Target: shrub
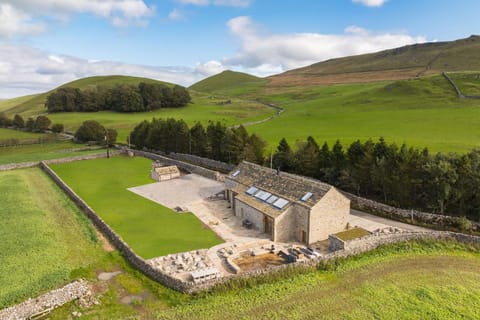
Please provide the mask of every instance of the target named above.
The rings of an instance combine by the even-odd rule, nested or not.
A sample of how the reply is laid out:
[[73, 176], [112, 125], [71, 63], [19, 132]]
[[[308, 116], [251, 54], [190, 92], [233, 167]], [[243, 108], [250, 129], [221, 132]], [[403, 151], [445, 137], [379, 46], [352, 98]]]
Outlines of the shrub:
[[59, 123], [54, 123], [56, 124], [53, 124], [51, 128], [52, 132], [57, 133], [62, 133], [64, 130], [64, 125]]
[[94, 120], [87, 120], [79, 127], [75, 134], [75, 139], [81, 142], [95, 141], [99, 143], [104, 140], [105, 136], [105, 128], [101, 124]]
[[35, 121], [34, 128], [37, 131], [42, 132], [47, 131], [51, 123], [51, 121], [48, 117], [44, 116], [38, 116]]
[[461, 216], [457, 221], [457, 227], [462, 231], [470, 231], [472, 228], [472, 222], [469, 220], [464, 216]]

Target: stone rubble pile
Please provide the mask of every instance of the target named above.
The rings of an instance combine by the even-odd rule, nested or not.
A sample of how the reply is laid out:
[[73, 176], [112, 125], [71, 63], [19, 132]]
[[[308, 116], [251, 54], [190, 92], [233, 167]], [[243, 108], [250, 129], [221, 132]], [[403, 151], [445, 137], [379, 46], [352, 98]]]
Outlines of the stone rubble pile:
[[84, 280], [80, 280], [71, 283], [61, 288], [53, 290], [36, 298], [29, 299], [17, 305], [1, 310], [0, 311], [0, 319], [5, 320], [27, 319], [47, 313], [56, 308], [77, 299], [82, 299], [83, 305], [88, 306], [95, 303], [98, 303], [93, 296], [89, 288], [88, 283]]
[[214, 267], [214, 265], [207, 255], [208, 249], [203, 249], [201, 250], [197, 250], [175, 254], [171, 254], [147, 260], [147, 263], [156, 269], [160, 270], [167, 274], [175, 277], [179, 277], [183, 274], [198, 270], [205, 269], [205, 268]]

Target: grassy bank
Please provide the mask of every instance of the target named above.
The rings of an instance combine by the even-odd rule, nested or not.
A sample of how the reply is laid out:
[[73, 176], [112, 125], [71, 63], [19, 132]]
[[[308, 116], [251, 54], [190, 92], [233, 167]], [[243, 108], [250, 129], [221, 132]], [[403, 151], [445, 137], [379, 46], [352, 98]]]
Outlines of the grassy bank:
[[211, 230], [204, 226], [194, 215], [189, 213], [179, 214], [152, 201], [146, 199], [127, 190], [127, 188], [155, 182], [149, 176], [151, 165], [151, 160], [139, 157], [131, 158], [120, 156], [107, 159], [100, 159], [59, 164], [51, 166], [74, 191], [81, 197], [140, 255], [145, 258], [150, 258], [172, 253], [210, 247], [221, 242]]
[[0, 309], [11, 304], [36, 295], [59, 286], [74, 278], [77, 270], [87, 267], [95, 261], [97, 255], [102, 253], [94, 230], [84, 216], [39, 168], [28, 169], [0, 172], [0, 218], [2, 222], [0, 228]]
[[[480, 293], [480, 256], [477, 249], [451, 242], [432, 242], [428, 241], [398, 244], [382, 247], [366, 254], [329, 264], [325, 269], [292, 273], [286, 278], [271, 276], [258, 280], [240, 281], [227, 289], [219, 289], [215, 292], [191, 297], [168, 290], [133, 271], [111, 282], [109, 291], [101, 298], [102, 304], [87, 310], [81, 310], [85, 319], [125, 318], [160, 319], [352, 319], [475, 319], [479, 317]], [[71, 312], [79, 309], [76, 305], [70, 304], [54, 312], [51, 319], [65, 319]], [[126, 294], [140, 294], [145, 297], [144, 301], [122, 305], [121, 298]]]

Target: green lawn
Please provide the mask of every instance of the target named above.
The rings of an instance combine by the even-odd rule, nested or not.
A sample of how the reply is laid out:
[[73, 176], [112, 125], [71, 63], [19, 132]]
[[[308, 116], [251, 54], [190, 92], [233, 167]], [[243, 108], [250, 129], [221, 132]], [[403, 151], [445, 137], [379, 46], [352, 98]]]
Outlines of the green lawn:
[[59, 141], [55, 142], [51, 142], [43, 144], [21, 145], [10, 147], [0, 147], [0, 165], [4, 164], [25, 162], [46, 160], [53, 159], [70, 157], [103, 152], [102, 150], [87, 150], [84, 145], [75, 144], [69, 141]]
[[319, 87], [270, 89], [260, 93], [261, 99], [275, 103], [285, 108], [285, 112], [271, 121], [247, 128], [251, 132], [255, 132], [268, 141], [274, 148], [283, 136], [293, 145], [297, 139], [304, 140], [311, 134], [321, 145], [326, 140], [331, 146], [338, 139], [346, 146], [358, 139], [362, 140], [384, 138], [389, 142], [403, 143], [421, 148], [428, 147], [430, 151], [457, 152], [464, 152], [476, 147], [480, 147], [480, 101], [476, 100], [458, 99], [448, 82], [440, 76], [436, 76], [415, 80], [366, 84], [336, 85]]
[[78, 270], [90, 266], [102, 251], [93, 228], [85, 217], [54, 183], [39, 168], [26, 169], [0, 172], [0, 309], [9, 305], [39, 294], [62, 285], [74, 278]]
[[136, 253], [145, 258], [150, 258], [167, 254], [211, 247], [222, 242], [211, 230], [206, 227], [192, 214], [178, 214], [169, 209], [135, 194], [127, 190], [127, 188], [155, 182], [149, 176], [152, 161], [141, 157], [131, 158], [120, 156], [107, 159], [101, 159], [58, 164], [51, 166], [74, 191], [81, 197], [134, 249]]

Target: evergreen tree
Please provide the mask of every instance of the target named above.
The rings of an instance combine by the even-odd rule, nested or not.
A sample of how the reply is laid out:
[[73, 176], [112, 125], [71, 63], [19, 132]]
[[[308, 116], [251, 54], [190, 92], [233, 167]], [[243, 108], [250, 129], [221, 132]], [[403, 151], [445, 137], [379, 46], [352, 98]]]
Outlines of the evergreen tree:
[[282, 138], [280, 141], [276, 151], [273, 157], [272, 163], [274, 168], [289, 172], [293, 171], [295, 163], [294, 154], [285, 138]]
[[190, 130], [190, 140], [189, 153], [199, 156], [203, 157], [207, 156], [208, 149], [207, 151], [208, 146], [207, 135], [205, 129], [201, 123], [197, 122]]
[[295, 154], [295, 162], [297, 166], [297, 170], [299, 174], [311, 177], [315, 177], [317, 172], [318, 159], [319, 153], [319, 147], [313, 137], [309, 136], [306, 142], [300, 145], [300, 147]]
[[25, 122], [22, 116], [16, 113], [13, 119], [13, 126], [17, 128], [24, 128], [25, 126]]

